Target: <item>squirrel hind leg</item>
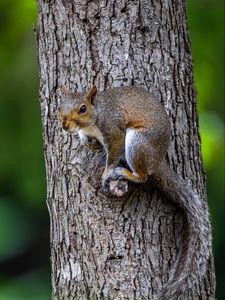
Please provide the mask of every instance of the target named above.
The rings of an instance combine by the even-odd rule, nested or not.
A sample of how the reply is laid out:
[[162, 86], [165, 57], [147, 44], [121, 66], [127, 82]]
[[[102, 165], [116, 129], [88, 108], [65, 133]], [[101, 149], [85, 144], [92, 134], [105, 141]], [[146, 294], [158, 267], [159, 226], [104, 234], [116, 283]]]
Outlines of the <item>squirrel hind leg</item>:
[[143, 183], [147, 181], [149, 173], [148, 168], [148, 157], [146, 156], [147, 152], [148, 151], [144, 148], [147, 148], [143, 134], [140, 130], [138, 131], [134, 129], [130, 129], [127, 133], [126, 135], [125, 144], [125, 153], [126, 161], [131, 171], [127, 170], [124, 170], [125, 176], [128, 180], [139, 183]]
[[147, 166], [145, 162], [144, 157], [139, 157], [139, 155], [138, 154], [135, 158], [134, 156], [134, 160], [131, 160], [128, 156], [128, 161], [127, 161], [129, 166], [132, 171], [126, 170], [124, 171], [127, 176], [127, 179], [131, 181], [139, 183], [143, 183], [147, 181], [148, 177], [148, 175]]
[[125, 179], [126, 179], [132, 182], [139, 183], [145, 183], [147, 181], [148, 175], [147, 173], [140, 169], [139, 171], [138, 168], [135, 172], [133, 169], [133, 172], [129, 171], [129, 170], [124, 168], [122, 171], [123, 174]]
[[107, 179], [108, 181], [117, 180], [126, 180], [137, 183], [143, 183], [147, 181], [147, 173], [146, 173], [142, 171], [138, 172], [139, 171], [133, 171], [133, 172], [125, 168], [121, 167], [116, 167], [110, 171], [110, 173]]
[[129, 181], [135, 183], [144, 183], [147, 181], [148, 177], [147, 169], [145, 165], [143, 164], [142, 160], [136, 160], [134, 166], [128, 164], [130, 168], [133, 171], [131, 171], [126, 168], [118, 166], [114, 168], [111, 169], [107, 175], [107, 178], [103, 180], [103, 187], [104, 191], [110, 192], [114, 195], [118, 197], [120, 197], [124, 195], [127, 191], [128, 190], [127, 181]]

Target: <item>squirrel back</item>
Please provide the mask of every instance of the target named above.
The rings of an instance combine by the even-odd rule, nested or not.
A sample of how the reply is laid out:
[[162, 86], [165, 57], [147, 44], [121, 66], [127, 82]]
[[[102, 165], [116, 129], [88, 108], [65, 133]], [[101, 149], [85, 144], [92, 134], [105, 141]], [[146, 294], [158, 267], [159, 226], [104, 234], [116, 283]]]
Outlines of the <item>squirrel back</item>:
[[[96, 101], [96, 108], [98, 116], [102, 116], [97, 120], [100, 126], [108, 123], [113, 124], [122, 128], [143, 127], [150, 127], [161, 126], [161, 128], [169, 128], [169, 120], [164, 108], [160, 102], [154, 97], [142, 88], [129, 86], [131, 87], [122, 87], [114, 88], [104, 91], [98, 93]], [[169, 136], [169, 129], [168, 134]]]

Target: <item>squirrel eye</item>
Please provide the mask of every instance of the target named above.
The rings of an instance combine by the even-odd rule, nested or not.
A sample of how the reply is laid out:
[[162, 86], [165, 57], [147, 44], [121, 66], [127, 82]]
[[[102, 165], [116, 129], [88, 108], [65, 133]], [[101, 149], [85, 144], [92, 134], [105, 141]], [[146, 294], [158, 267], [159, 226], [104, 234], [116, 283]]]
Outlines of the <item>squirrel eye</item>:
[[83, 104], [80, 108], [79, 113], [85, 113], [86, 111], [86, 106], [84, 105]]

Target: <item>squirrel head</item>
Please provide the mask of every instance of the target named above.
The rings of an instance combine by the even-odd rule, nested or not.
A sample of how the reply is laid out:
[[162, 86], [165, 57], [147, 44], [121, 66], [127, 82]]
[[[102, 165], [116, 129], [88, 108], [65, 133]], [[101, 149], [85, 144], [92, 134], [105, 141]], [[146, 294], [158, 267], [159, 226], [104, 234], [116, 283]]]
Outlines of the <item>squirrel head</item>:
[[63, 94], [63, 97], [61, 102], [59, 112], [60, 110], [60, 116], [62, 127], [65, 130], [69, 132], [73, 132], [85, 127], [92, 126], [96, 123], [97, 115], [95, 108], [96, 97], [97, 93], [97, 89], [95, 85], [86, 93], [69, 93], [68, 89], [64, 86], [62, 86], [61, 90]]

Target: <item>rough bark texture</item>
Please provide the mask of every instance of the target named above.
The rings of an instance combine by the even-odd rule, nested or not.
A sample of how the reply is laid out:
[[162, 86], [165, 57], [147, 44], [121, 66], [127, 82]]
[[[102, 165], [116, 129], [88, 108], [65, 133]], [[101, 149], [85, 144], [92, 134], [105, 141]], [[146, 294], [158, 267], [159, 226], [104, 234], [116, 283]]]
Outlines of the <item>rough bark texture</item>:
[[[113, 86], [138, 85], [154, 93], [165, 106], [171, 121], [172, 141], [168, 158], [171, 167], [194, 187], [201, 196], [205, 198], [205, 178], [202, 163], [196, 106], [196, 96], [187, 27], [184, 1], [144, 0], [73, 0], [39, 0], [38, 47], [40, 74], [40, 98], [44, 136], [44, 146], [46, 162], [48, 188], [47, 199], [51, 222], [51, 254], [53, 295], [54, 299], [154, 299], [162, 286], [168, 279], [169, 271], [176, 261], [182, 236], [182, 217], [176, 207], [169, 201], [161, 196], [150, 182], [144, 185], [130, 186], [130, 193], [123, 199], [104, 196], [99, 185], [99, 178], [102, 171], [102, 161], [104, 157], [101, 153], [88, 151], [81, 146], [77, 137], [62, 132], [58, 116], [58, 107], [60, 99], [59, 87], [64, 83], [72, 90], [85, 91], [95, 82], [101, 91]], [[190, 293], [190, 299], [214, 299], [215, 282], [212, 258], [208, 267], [208, 271]]]

